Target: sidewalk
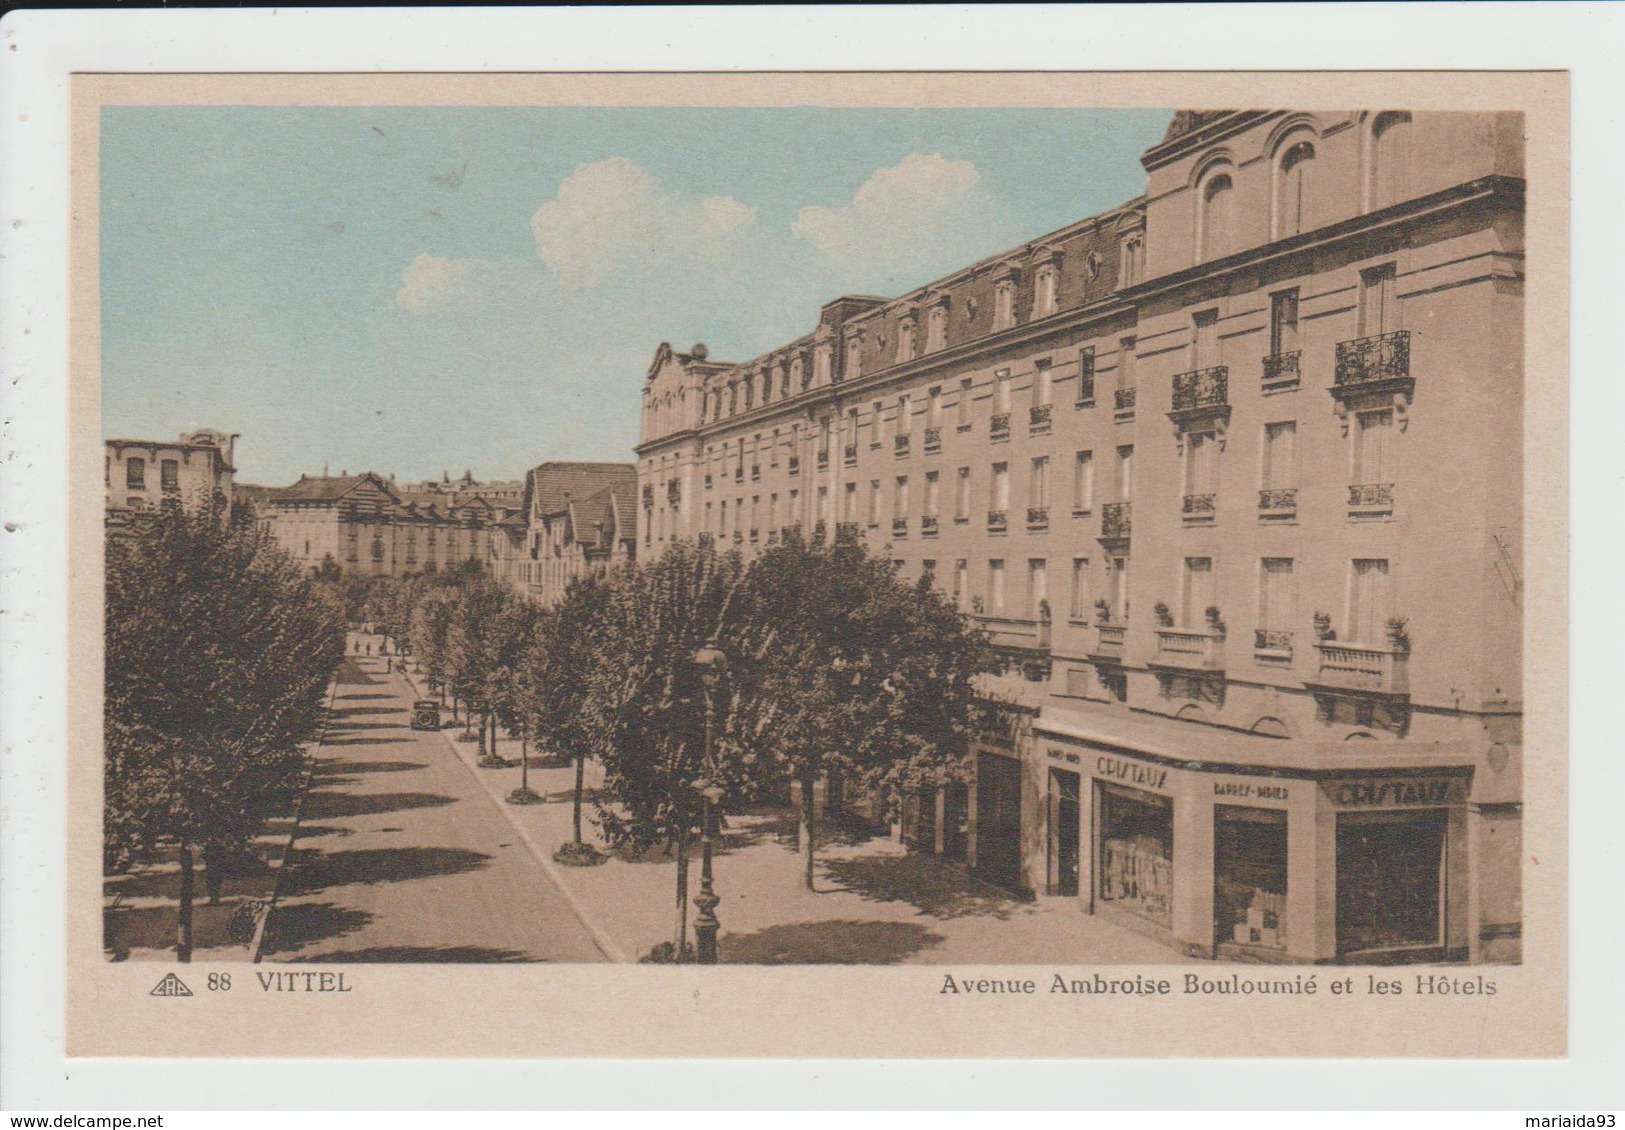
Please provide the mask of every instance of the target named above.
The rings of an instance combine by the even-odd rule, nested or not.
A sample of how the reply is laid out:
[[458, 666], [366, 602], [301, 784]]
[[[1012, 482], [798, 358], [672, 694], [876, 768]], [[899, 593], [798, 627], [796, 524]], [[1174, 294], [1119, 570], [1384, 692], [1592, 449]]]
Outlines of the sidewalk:
[[[714, 862], [722, 962], [772, 964], [1167, 964], [1181, 958], [1162, 945], [1083, 913], [1074, 898], [1025, 902], [931, 856], [908, 852], [899, 844], [839, 827], [820, 828], [815, 892], [803, 887], [803, 858], [794, 848], [796, 824], [793, 812], [729, 815]], [[613, 959], [631, 962], [673, 936], [675, 920], [675, 862], [654, 851], [641, 860], [617, 853], [597, 867], [573, 867], [555, 863], [552, 852], [570, 840], [574, 770], [531, 753], [530, 786], [546, 803], [514, 806], [505, 799], [520, 783], [520, 742], [504, 737], [497, 748], [511, 768], [479, 769], [476, 743], [456, 741], [462, 727], [443, 731], [446, 742], [491, 795]], [[592, 822], [591, 790], [602, 780], [597, 764], [588, 762], [582, 838], [607, 851]], [[698, 846], [690, 868], [690, 897], [699, 890]]]

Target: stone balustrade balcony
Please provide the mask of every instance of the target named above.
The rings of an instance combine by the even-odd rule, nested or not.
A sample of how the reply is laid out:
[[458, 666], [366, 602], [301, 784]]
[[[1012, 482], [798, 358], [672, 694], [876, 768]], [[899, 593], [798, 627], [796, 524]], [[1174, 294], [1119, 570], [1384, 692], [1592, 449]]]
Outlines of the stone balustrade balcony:
[[1157, 647], [1155, 661], [1156, 665], [1200, 671], [1219, 671], [1224, 669], [1224, 634], [1205, 629], [1157, 628]]
[[988, 636], [988, 642], [996, 647], [1030, 649], [1047, 651], [1051, 648], [1052, 628], [1050, 621], [1037, 618], [1024, 618], [987, 614], [979, 614], [974, 617], [976, 623]]
[[1321, 641], [1316, 644], [1318, 655], [1318, 668], [1313, 681], [1318, 685], [1338, 690], [1361, 692], [1380, 695], [1406, 695], [1409, 691], [1407, 666], [1410, 652], [1389, 646], [1380, 647], [1334, 641]]
[[1124, 654], [1126, 634], [1126, 624], [1098, 624], [1097, 629], [1097, 645], [1094, 655], [1110, 659], [1121, 660]]

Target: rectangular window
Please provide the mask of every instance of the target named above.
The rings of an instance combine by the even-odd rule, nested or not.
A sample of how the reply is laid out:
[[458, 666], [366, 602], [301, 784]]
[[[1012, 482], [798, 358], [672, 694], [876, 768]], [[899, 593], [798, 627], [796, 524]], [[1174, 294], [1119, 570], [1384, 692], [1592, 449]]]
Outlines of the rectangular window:
[[939, 513], [939, 472], [931, 471], [926, 473], [925, 482], [924, 515], [935, 518]]
[[940, 351], [946, 347], [947, 310], [945, 306], [939, 304], [931, 308], [928, 314], [927, 345], [927, 352]]
[[1290, 650], [1292, 646], [1291, 632], [1296, 616], [1296, 592], [1294, 562], [1292, 558], [1261, 558], [1258, 619], [1259, 637], [1256, 645], [1259, 650]]
[[1057, 275], [1053, 267], [1038, 272], [1035, 282], [1035, 317], [1042, 317], [1054, 313], [1057, 308]]
[[989, 590], [987, 611], [991, 614], [1000, 614], [1004, 611], [1006, 599], [1005, 562], [1001, 559], [989, 560]]
[[819, 486], [817, 494], [817, 506], [816, 521], [827, 524], [830, 520], [829, 505], [829, 491], [827, 486]]
[[1079, 406], [1087, 406], [1095, 402], [1095, 352], [1093, 347], [1087, 347], [1079, 352], [1079, 382], [1077, 391], [1076, 402]]
[[161, 487], [165, 491], [175, 491], [179, 489], [179, 461], [171, 459], [165, 459], [160, 462]]
[[1032, 388], [1032, 402], [1035, 407], [1047, 406], [1051, 403], [1052, 387], [1052, 363], [1047, 360], [1036, 362]]
[[145, 489], [145, 460], [137, 457], [131, 457], [126, 460], [126, 481], [127, 489]]
[[857, 517], [857, 483], [850, 482], [845, 485], [845, 494], [843, 502], [844, 511], [842, 520], [849, 523], [855, 522]]
[[952, 594], [955, 606], [962, 610], [968, 605], [968, 561], [964, 559], [957, 559], [955, 564]]
[[1133, 462], [1134, 449], [1132, 445], [1125, 445], [1117, 448], [1117, 499], [1122, 502], [1128, 502], [1132, 500]]
[[883, 403], [877, 400], [873, 403], [872, 412], [870, 442], [872, 447], [880, 446], [884, 440], [883, 417]]
[[1125, 338], [1120, 341], [1116, 379], [1116, 388], [1121, 392], [1137, 389], [1137, 346], [1135, 338]]
[[712, 502], [706, 501], [704, 511], [704, 529], [708, 532], [717, 532], [714, 527], [714, 515]]
[[927, 426], [933, 428], [940, 427], [942, 422], [941, 387], [930, 388], [928, 397]]
[[909, 512], [909, 481], [907, 476], [897, 476], [895, 484], [894, 506], [893, 515], [897, 518], [902, 518], [907, 516]]
[[1184, 558], [1184, 571], [1180, 626], [1187, 628], [1194, 628], [1204, 623], [1206, 609], [1215, 605], [1214, 575], [1212, 559], [1207, 557]]
[[1008, 463], [997, 463], [992, 466], [990, 498], [990, 509], [1004, 511], [1008, 509], [1009, 503], [1009, 482]]
[[1295, 421], [1283, 421], [1266, 424], [1262, 469], [1262, 488], [1267, 491], [1288, 490], [1297, 487], [1297, 430]]
[[1395, 296], [1396, 267], [1392, 262], [1362, 271], [1360, 277], [1358, 337], [1365, 337], [1381, 335], [1399, 329]]
[[[1187, 518], [1198, 516], [1212, 517], [1212, 506], [1217, 489], [1218, 471], [1218, 447], [1214, 432], [1198, 432], [1186, 435], [1185, 468], [1185, 493], [1187, 504], [1184, 511]], [[1195, 512], [1191, 509], [1193, 505], [1206, 508]]]
[[899, 436], [905, 436], [909, 434], [910, 428], [910, 397], [905, 394], [898, 397], [895, 434]]
[[879, 480], [871, 480], [868, 499], [867, 522], [869, 526], [878, 526], [880, 519], [880, 497], [881, 489]]
[[1049, 504], [1049, 475], [1049, 458], [1045, 456], [1032, 458], [1029, 498], [1029, 506], [1033, 508], [1047, 508]]
[[1368, 646], [1379, 646], [1386, 638], [1386, 622], [1390, 614], [1390, 586], [1389, 563], [1387, 559], [1354, 559], [1351, 566], [1349, 601], [1349, 641]]
[[960, 467], [957, 472], [955, 517], [961, 520], [966, 520], [970, 517], [971, 501], [971, 467]]
[[971, 410], [973, 383], [971, 378], [963, 378], [961, 382], [957, 410], [957, 423], [959, 428], [963, 429], [971, 427]]
[[1353, 477], [1355, 485], [1385, 484], [1390, 482], [1390, 449], [1394, 414], [1391, 409], [1361, 412], [1357, 414], [1357, 426], [1354, 432]]
[[1028, 586], [1029, 618], [1038, 619], [1042, 618], [1047, 614], [1048, 604], [1047, 559], [1030, 559], [1028, 563]]
[[1219, 363], [1217, 344], [1217, 325], [1218, 315], [1216, 310], [1200, 311], [1193, 316], [1192, 350], [1190, 360], [1192, 369], [1202, 369]]
[[1273, 357], [1298, 351], [1299, 291], [1293, 289], [1271, 295], [1270, 352]]
[[1010, 370], [1000, 370], [995, 375], [995, 403], [994, 412], [999, 413], [1008, 413], [1010, 409]]
[[1129, 559], [1126, 557], [1113, 557], [1110, 562], [1109, 573], [1110, 592], [1109, 601], [1111, 622], [1117, 624], [1125, 624], [1129, 610], [1128, 603]]
[[779, 507], [779, 497], [777, 493], [770, 494], [768, 514], [768, 527], [770, 530], [777, 529], [779, 523], [778, 519]]
[[1072, 559], [1069, 611], [1069, 619], [1076, 621], [1087, 621], [1090, 615], [1088, 583], [1088, 558], [1078, 557]]
[[1075, 512], [1088, 512], [1093, 509], [1094, 493], [1094, 469], [1091, 451], [1081, 451], [1076, 453], [1074, 464], [1073, 487], [1073, 508]]

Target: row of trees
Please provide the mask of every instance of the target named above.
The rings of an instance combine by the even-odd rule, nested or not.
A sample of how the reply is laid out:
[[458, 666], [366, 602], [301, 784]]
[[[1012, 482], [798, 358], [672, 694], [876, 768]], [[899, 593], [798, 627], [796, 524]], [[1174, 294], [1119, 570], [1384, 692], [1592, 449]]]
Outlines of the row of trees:
[[329, 683], [343, 657], [344, 627], [341, 609], [325, 598], [247, 514], [228, 522], [219, 505], [195, 514], [168, 502], [156, 515], [107, 542], [105, 614], [105, 737], [104, 864], [114, 874], [173, 849], [179, 861], [177, 957], [191, 959], [196, 858], [202, 854], [211, 896], [217, 897], [222, 873], [272, 813], [290, 802], [303, 765], [298, 744], [315, 736]]
[[424, 673], [462, 701], [494, 738], [496, 722], [576, 764], [574, 839], [559, 858], [593, 856], [582, 840], [582, 783], [587, 759], [602, 763], [605, 784], [595, 798], [595, 822], [607, 843], [640, 852], [661, 846], [677, 857], [678, 952], [682, 944], [689, 847], [701, 825], [707, 796], [735, 806], [799, 786], [804, 882], [813, 886], [815, 835], [814, 784], [829, 773], [883, 793], [895, 810], [904, 795], [966, 776], [966, 736], [987, 721], [974, 678], [991, 667], [985, 641], [928, 580], [904, 584], [891, 561], [870, 554], [861, 544], [809, 544], [793, 537], [749, 562], [698, 543], [679, 543], [653, 561], [576, 579], [558, 605], [541, 611], [476, 572], [380, 583], [362, 598], [365, 615], [418, 659]]

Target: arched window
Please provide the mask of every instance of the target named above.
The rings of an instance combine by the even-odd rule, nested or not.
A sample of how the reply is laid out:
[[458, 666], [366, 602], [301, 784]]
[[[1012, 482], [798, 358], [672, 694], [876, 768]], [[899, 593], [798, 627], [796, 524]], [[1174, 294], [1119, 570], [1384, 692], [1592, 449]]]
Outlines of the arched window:
[[1233, 181], [1226, 172], [1210, 177], [1202, 187], [1200, 223], [1198, 234], [1197, 261], [1206, 261], [1222, 257], [1232, 249], [1233, 231]]
[[1298, 234], [1308, 228], [1307, 218], [1315, 155], [1314, 146], [1307, 139], [1290, 145], [1280, 159], [1276, 216], [1276, 238], [1283, 238]]
[[1374, 210], [1396, 203], [1408, 196], [1408, 182], [1411, 117], [1407, 112], [1389, 111], [1378, 115], [1373, 121], [1371, 140], [1371, 157], [1370, 208]]

